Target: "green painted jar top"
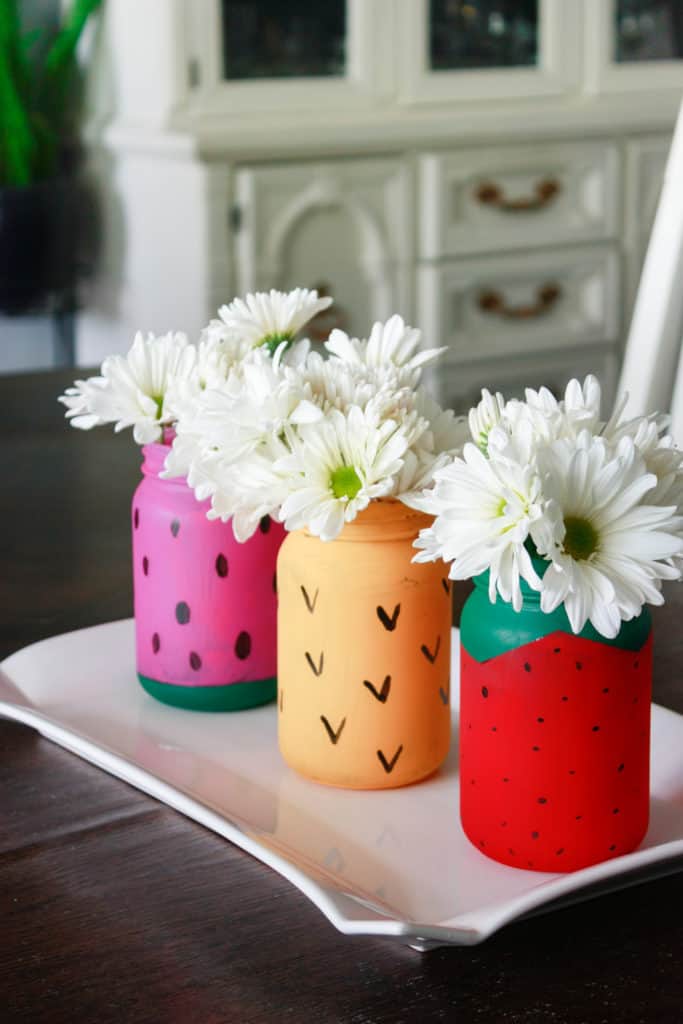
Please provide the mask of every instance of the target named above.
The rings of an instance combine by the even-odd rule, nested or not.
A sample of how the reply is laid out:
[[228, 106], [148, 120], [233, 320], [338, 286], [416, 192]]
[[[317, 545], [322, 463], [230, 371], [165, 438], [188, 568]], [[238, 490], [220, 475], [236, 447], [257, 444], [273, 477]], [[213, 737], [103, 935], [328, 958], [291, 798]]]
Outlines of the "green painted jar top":
[[[474, 578], [475, 588], [465, 604], [461, 615], [460, 630], [461, 643], [475, 660], [482, 662], [556, 632], [562, 632], [618, 648], [636, 651], [642, 648], [651, 630], [651, 616], [646, 606], [635, 619], [623, 623], [616, 637], [610, 639], [603, 636], [588, 622], [579, 634], [574, 634], [563, 605], [550, 613], [542, 612], [540, 604], [540, 594], [522, 580], [521, 587], [523, 601], [521, 610], [517, 613], [511, 604], [498, 597], [493, 604], [488, 597], [489, 571]], [[543, 576], [550, 563], [535, 556], [532, 560], [539, 577]]]

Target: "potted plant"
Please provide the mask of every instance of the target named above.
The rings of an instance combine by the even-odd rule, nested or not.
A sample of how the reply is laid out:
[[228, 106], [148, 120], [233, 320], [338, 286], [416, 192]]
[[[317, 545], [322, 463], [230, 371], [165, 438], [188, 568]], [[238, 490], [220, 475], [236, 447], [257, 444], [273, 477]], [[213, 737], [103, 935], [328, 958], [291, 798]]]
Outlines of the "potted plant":
[[78, 272], [79, 222], [83, 206], [82, 190], [76, 176], [75, 122], [77, 113], [77, 72], [76, 49], [85, 25], [102, 0], [74, 0], [65, 12], [56, 31], [47, 40], [43, 31], [26, 32], [21, 20], [18, 0], [2, 0], [0, 7], [0, 312], [17, 314], [40, 305], [50, 294], [65, 293], [73, 287]]

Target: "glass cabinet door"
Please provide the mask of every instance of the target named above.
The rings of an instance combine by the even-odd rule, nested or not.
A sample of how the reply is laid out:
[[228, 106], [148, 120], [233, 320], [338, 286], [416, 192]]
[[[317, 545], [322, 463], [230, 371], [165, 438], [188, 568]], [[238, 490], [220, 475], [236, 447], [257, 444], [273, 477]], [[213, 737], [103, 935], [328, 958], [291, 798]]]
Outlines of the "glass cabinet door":
[[538, 62], [539, 0], [430, 0], [428, 13], [429, 23], [429, 58], [432, 71], [451, 71], [535, 66]]
[[222, 78], [231, 81], [343, 76], [346, 72], [346, 46], [347, 16], [345, 0], [326, 0], [322, 3], [311, 0], [258, 0], [221, 0]]
[[402, 98], [409, 102], [496, 100], [561, 94], [577, 84], [579, 74], [580, 52], [578, 26], [579, 0], [397, 0], [397, 19], [401, 43], [397, 77]]
[[683, 55], [683, 4], [678, 0], [616, 0], [614, 15], [614, 60], [618, 63], [629, 63], [639, 61], [667, 61], [681, 59]]

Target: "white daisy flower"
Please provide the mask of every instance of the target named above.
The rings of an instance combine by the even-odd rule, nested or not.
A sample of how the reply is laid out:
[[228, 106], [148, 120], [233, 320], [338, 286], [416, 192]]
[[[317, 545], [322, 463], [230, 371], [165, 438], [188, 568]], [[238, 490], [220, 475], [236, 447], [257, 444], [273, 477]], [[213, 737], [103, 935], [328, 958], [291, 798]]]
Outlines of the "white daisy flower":
[[319, 297], [317, 291], [298, 288], [287, 294], [273, 289], [269, 292], [249, 293], [244, 299], [236, 298], [228, 305], [223, 306], [218, 310], [220, 321], [212, 321], [210, 328], [216, 333], [220, 332], [221, 321], [228, 336], [234, 336], [251, 347], [265, 346], [272, 354], [283, 343], [290, 344], [303, 326], [317, 314], [331, 305], [332, 299], [328, 297]]
[[59, 399], [68, 409], [67, 415], [75, 426], [87, 429], [95, 425], [114, 422], [116, 432], [132, 426], [135, 440], [140, 445], [159, 440], [162, 436], [164, 426], [173, 422], [174, 416], [167, 403], [167, 395], [176, 378], [189, 378], [195, 366], [196, 350], [184, 334], [170, 332], [158, 338], [151, 333], [145, 338], [139, 331], [127, 356], [110, 356], [102, 363], [101, 376], [86, 382], [78, 382]]
[[489, 432], [501, 422], [505, 408], [505, 400], [499, 392], [492, 394], [486, 389], [482, 389], [482, 397], [478, 405], [470, 410], [468, 417], [468, 422], [472, 440], [483, 453], [487, 452]]
[[289, 439], [292, 453], [275, 467], [289, 478], [289, 491], [282, 505], [279, 518], [288, 530], [306, 528], [314, 535], [326, 541], [334, 539], [341, 532], [345, 522], [349, 522], [374, 499], [391, 493], [394, 477], [401, 469], [403, 457], [409, 445], [409, 438], [399, 423], [389, 420], [378, 422], [374, 416], [353, 405], [345, 414], [333, 408], [320, 423], [301, 427]]
[[418, 382], [423, 367], [437, 359], [447, 348], [420, 350], [421, 333], [418, 329], [407, 326], [399, 315], [394, 315], [384, 323], [375, 322], [367, 341], [350, 337], [338, 328], [332, 331], [325, 347], [333, 357], [347, 364], [372, 370], [378, 383], [395, 380], [398, 386], [414, 387]]
[[533, 466], [519, 463], [501, 452], [487, 458], [474, 443], [466, 443], [462, 456], [436, 472], [434, 490], [424, 493], [420, 508], [436, 517], [432, 526], [421, 532], [415, 546], [422, 549], [414, 560], [422, 562], [440, 559], [452, 563], [449, 573], [451, 579], [466, 579], [489, 570], [489, 598], [494, 602], [497, 593], [519, 611], [522, 605], [520, 579], [524, 579], [534, 590], [541, 590], [541, 584], [525, 544], [535, 526], [540, 530], [547, 520], [547, 509], [544, 501], [540, 477]]
[[665, 561], [681, 554], [683, 548], [676, 508], [642, 504], [645, 498], [657, 485], [657, 476], [648, 472], [631, 438], [623, 437], [614, 451], [603, 439], [584, 431], [574, 442], [559, 439], [539, 455], [544, 491], [559, 516], [559, 532], [551, 545], [537, 537], [538, 553], [553, 560], [543, 579], [541, 608], [548, 613], [564, 603], [573, 632], [579, 632], [589, 619], [597, 631], [608, 638], [616, 636], [623, 620], [629, 620], [639, 614], [644, 603], [661, 604], [661, 579], [677, 579], [680, 572]]

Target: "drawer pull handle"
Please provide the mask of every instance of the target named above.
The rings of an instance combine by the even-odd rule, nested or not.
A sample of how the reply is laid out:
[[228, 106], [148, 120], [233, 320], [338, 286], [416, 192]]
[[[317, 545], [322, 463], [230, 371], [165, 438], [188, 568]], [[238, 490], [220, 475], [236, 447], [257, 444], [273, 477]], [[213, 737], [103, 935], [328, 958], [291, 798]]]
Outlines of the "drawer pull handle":
[[543, 209], [553, 201], [561, 191], [560, 181], [552, 178], [540, 180], [535, 186], [533, 195], [525, 197], [513, 198], [507, 198], [501, 188], [493, 182], [484, 182], [480, 184], [475, 193], [477, 199], [481, 204], [494, 206], [505, 212], [525, 212]]
[[488, 290], [481, 293], [478, 301], [480, 310], [486, 313], [500, 316], [507, 319], [523, 320], [537, 318], [547, 314], [561, 297], [562, 293], [560, 286], [549, 282], [538, 289], [535, 303], [527, 305], [511, 306], [507, 304], [505, 298], [500, 292], [493, 290]]

